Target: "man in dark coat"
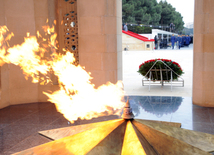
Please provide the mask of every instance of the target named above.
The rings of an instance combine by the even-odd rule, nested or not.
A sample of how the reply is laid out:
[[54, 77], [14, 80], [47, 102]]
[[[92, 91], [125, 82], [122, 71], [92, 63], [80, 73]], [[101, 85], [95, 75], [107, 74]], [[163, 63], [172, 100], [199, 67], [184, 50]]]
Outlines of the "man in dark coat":
[[189, 46], [190, 42], [191, 41], [189, 36], [187, 34], [186, 37], [186, 46]]
[[181, 43], [181, 47], [184, 47], [186, 40], [186, 39], [185, 35], [182, 35], [181, 40], [182, 40]]
[[157, 50], [158, 46], [158, 40], [156, 34], [154, 38], [155, 42], [155, 50]]
[[170, 32], [173, 32], [174, 30], [174, 26], [175, 26], [172, 22], [169, 27], [170, 27]]
[[190, 36], [188, 35], [189, 40], [189, 44], [193, 43], [192, 42], [192, 40]]
[[167, 46], [167, 39], [168, 38], [164, 37], [163, 42], [163, 48], [165, 48], [166, 50]]
[[175, 38], [174, 34], [172, 34], [171, 39], [172, 50], [173, 48], [174, 50], [174, 43], [176, 42], [176, 38]]

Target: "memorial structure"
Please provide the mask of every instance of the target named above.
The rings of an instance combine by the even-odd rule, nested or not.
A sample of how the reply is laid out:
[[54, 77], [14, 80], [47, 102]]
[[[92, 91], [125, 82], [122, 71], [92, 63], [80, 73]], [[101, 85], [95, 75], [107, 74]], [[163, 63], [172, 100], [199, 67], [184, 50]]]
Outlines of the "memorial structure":
[[[63, 47], [73, 53], [76, 59], [76, 65], [79, 64], [86, 67], [84, 68], [90, 72], [94, 78], [92, 82], [96, 85], [96, 87], [109, 81], [115, 84], [118, 80], [122, 80], [122, 0], [0, 0], [0, 25], [6, 25], [10, 31], [15, 35], [10, 42], [10, 46], [20, 44], [25, 40], [22, 38], [26, 36], [26, 32], [30, 32], [31, 35], [37, 35], [37, 31], [43, 32], [42, 26], [47, 24], [51, 26], [56, 21], [56, 30], [58, 37], [59, 47]], [[40, 130], [52, 120], [58, 125], [62, 122], [57, 122], [61, 116], [55, 115], [54, 119], [52, 113], [47, 114], [52, 118], [48, 119], [42, 117], [52, 108], [48, 105], [42, 108], [32, 103], [33, 108], [27, 110], [20, 105], [20, 110], [15, 106], [10, 106], [15, 110], [11, 111], [3, 107], [19, 104], [38, 102], [43, 102], [47, 101], [47, 97], [41, 92], [49, 90], [53, 91], [58, 89], [57, 79], [53, 80], [55, 84], [42, 85], [39, 83], [32, 83], [30, 79], [26, 80], [20, 67], [10, 64], [4, 64], [1, 68], [1, 91], [0, 110], [6, 109], [6, 113], [1, 114], [1, 122], [3, 116], [8, 118], [3, 120], [9, 124], [2, 124], [1, 131], [2, 138], [0, 148], [4, 151], [12, 151], [14, 154], [14, 149], [10, 150], [13, 146], [23, 149], [18, 143], [40, 142], [37, 138], [36, 130]], [[212, 76], [214, 71], [213, 66], [214, 52], [212, 52], [212, 42], [214, 39], [213, 21], [214, 13], [212, 9], [214, 5], [213, 0], [195, 0], [195, 12], [194, 53], [193, 98], [193, 103], [201, 106], [214, 107], [213, 87], [214, 83]], [[23, 115], [24, 112], [30, 113], [30, 115], [19, 116], [14, 116], [18, 111]], [[32, 124], [33, 117], [37, 124]], [[200, 121], [206, 120], [211, 121], [206, 117]], [[185, 116], [183, 112], [178, 117]], [[63, 50], [57, 51], [63, 54]], [[13, 115], [10, 119], [8, 114]], [[27, 118], [28, 123], [24, 122]], [[33, 137], [27, 137], [33, 134]], [[53, 50], [50, 47], [50, 52]], [[185, 111], [187, 104], [185, 104]], [[206, 125], [204, 128], [208, 128]], [[5, 145], [6, 143], [11, 145]]]
[[[11, 46], [22, 43], [27, 31], [32, 35], [36, 35], [37, 30], [42, 31], [42, 26], [46, 24], [47, 18], [49, 26], [53, 24], [55, 19], [57, 22], [56, 28], [58, 35], [59, 45], [64, 46], [74, 53], [80, 64], [86, 68], [86, 70], [91, 72], [94, 78], [92, 82], [97, 86], [110, 81], [114, 83], [118, 80], [122, 80], [122, 19], [122, 1], [120, 0], [70, 0], [0, 0], [0, 25], [6, 25], [10, 31], [16, 35], [10, 41]], [[214, 15], [212, 8], [214, 4], [211, 0], [195, 0], [194, 45], [193, 103], [201, 106], [214, 107], [214, 82], [212, 77], [214, 70], [213, 65], [214, 53], [212, 49], [212, 43], [214, 39], [213, 19]], [[42, 86], [38, 84], [32, 84], [30, 80], [26, 80], [19, 67], [10, 64], [6, 64], [1, 67], [1, 95], [0, 108], [15, 104], [46, 101], [46, 96], [41, 92], [44, 90], [53, 90], [57, 89], [57, 85], [52, 85]], [[65, 36], [69, 33], [70, 37]]]

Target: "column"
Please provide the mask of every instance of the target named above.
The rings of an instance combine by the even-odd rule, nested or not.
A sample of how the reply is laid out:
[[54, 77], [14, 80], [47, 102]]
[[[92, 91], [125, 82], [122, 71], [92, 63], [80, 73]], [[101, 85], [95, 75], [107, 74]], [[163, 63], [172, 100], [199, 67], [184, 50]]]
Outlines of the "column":
[[207, 107], [214, 107], [214, 75], [214, 52], [213, 48], [214, 34], [214, 11], [213, 9], [214, 5], [214, 1], [212, 0], [195, 0], [195, 9], [194, 30], [194, 54], [193, 63], [194, 61], [193, 70], [193, 104], [194, 104]]

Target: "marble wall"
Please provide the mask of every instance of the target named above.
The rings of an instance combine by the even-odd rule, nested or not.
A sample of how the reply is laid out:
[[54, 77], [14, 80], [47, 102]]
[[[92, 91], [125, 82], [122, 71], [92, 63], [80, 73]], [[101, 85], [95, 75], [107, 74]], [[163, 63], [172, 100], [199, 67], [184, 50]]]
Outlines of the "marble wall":
[[193, 103], [197, 105], [209, 107], [214, 107], [214, 52], [213, 48], [214, 36], [214, 1], [212, 0], [195, 0], [195, 7], [194, 28], [194, 56], [193, 61], [194, 59], [193, 72]]
[[[0, 26], [6, 25], [11, 32], [13, 32], [15, 36], [10, 40], [10, 47], [17, 44], [21, 44], [24, 40], [24, 36], [25, 38], [28, 31], [31, 35], [36, 35], [38, 29], [42, 34], [42, 26], [46, 24], [46, 20], [49, 19], [49, 23], [47, 24], [52, 24], [55, 17], [55, 8], [56, 0], [0, 0], [0, 11], [1, 9], [0, 18]], [[45, 87], [37, 84], [33, 84], [30, 79], [26, 80], [24, 76], [20, 67], [10, 64], [4, 64], [1, 68], [1, 99], [0, 108], [10, 105], [24, 103], [37, 102], [42, 101], [48, 99], [43, 95], [41, 90], [46, 90], [41, 87]], [[51, 85], [47, 87], [52, 87]]]
[[116, 83], [118, 79], [122, 81], [122, 19], [122, 0], [78, 0], [78, 8], [79, 34], [79, 44], [80, 64], [85, 67], [87, 71], [91, 72], [94, 79], [91, 81], [97, 86], [104, 84], [109, 81]]
[[[79, 35], [79, 51], [80, 65], [85, 66], [86, 70], [91, 72], [91, 74], [94, 78], [92, 82], [98, 87], [108, 81], [115, 83], [119, 80], [122, 80], [122, 26], [122, 0], [77, 0], [79, 29], [78, 31]], [[12, 33], [13, 31], [15, 35], [10, 42], [11, 46], [17, 44], [21, 44], [24, 40], [24, 36], [26, 36], [26, 32], [30, 32], [31, 35], [36, 35], [38, 29], [42, 34], [42, 26], [46, 24], [47, 17], [49, 20], [48, 24], [52, 25], [54, 20], [57, 19], [57, 10], [58, 0], [0, 0], [0, 25], [6, 25]], [[21, 69], [17, 66], [9, 64], [6, 64], [1, 67], [1, 95], [0, 108], [16, 104], [47, 101], [47, 97], [41, 92], [49, 90], [55, 90], [59, 87], [56, 85], [49, 85], [43, 86], [31, 83], [31, 79], [27, 80], [25, 79]]]

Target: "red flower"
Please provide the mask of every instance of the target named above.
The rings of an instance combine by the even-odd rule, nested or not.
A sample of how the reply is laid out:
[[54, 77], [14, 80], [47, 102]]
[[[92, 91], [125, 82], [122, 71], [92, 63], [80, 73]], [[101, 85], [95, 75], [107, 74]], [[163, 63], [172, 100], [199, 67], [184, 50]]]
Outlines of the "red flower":
[[139, 67], [140, 70], [141, 66], [145, 65], [144, 64], [143, 62]]

